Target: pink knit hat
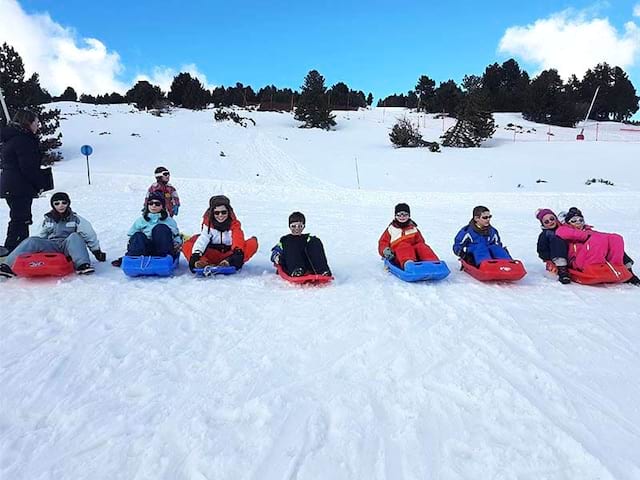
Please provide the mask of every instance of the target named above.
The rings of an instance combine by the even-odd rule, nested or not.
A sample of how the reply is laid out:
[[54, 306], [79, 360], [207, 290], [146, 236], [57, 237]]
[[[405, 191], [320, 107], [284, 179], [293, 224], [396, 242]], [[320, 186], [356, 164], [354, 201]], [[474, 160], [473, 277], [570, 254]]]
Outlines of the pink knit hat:
[[546, 208], [542, 208], [535, 211], [535, 217], [541, 222], [545, 215], [551, 214], [555, 216], [557, 219], [557, 215], [550, 209]]

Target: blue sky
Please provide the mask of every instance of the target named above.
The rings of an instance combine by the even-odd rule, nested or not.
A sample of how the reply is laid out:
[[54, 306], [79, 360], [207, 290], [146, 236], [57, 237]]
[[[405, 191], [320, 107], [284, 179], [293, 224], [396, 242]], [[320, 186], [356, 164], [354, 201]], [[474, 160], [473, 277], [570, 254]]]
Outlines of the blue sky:
[[[267, 84], [298, 88], [308, 70], [316, 68], [325, 76], [328, 86], [341, 80], [378, 98], [412, 88], [422, 73], [442, 82], [450, 78], [459, 83], [465, 74], [481, 74], [487, 65], [513, 57], [532, 75], [552, 64], [561, 71], [581, 70], [602, 60], [623, 66], [640, 89], [640, 1], [601, 2], [495, 1], [478, 8], [480, 2], [360, 1], [248, 1], [243, 3], [194, 0], [187, 2], [44, 0], [0, 0], [0, 17], [21, 17], [10, 25], [26, 25], [43, 30], [35, 36], [61, 38], [70, 45], [52, 54], [45, 45], [37, 49], [17, 31], [0, 33], [0, 40], [15, 44], [27, 62], [40, 72], [43, 82], [55, 95], [66, 81], [80, 92], [103, 93], [110, 89], [128, 87], [139, 77], [166, 84], [178, 71], [187, 70], [199, 75], [209, 86], [239, 82], [259, 88]], [[38, 67], [49, 54], [52, 64]], [[47, 86], [46, 72], [57, 79]]]

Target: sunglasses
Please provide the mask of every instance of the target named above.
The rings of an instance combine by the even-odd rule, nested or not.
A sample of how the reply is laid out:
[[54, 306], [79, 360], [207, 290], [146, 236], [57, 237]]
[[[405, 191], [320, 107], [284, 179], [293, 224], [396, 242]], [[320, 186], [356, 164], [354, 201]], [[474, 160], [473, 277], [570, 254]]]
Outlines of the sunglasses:
[[155, 175], [157, 176], [161, 176], [159, 175], [166, 176], [170, 176], [170, 172], [168, 171], [162, 171], [164, 172], [159, 172], [159, 173]]
[[68, 205], [69, 202], [68, 202], [64, 200], [57, 200], [59, 201], [54, 201], [53, 204], [55, 206]]
[[479, 217], [484, 220], [487, 220], [492, 218], [492, 215], [486, 215]]
[[399, 212], [395, 214], [397, 215], [395, 216], [402, 217], [407, 217], [411, 215], [407, 212]]
[[291, 229], [303, 229], [305, 226], [305, 224], [301, 223], [293, 223], [289, 225]]
[[147, 205], [152, 206], [162, 206], [162, 203], [159, 201], [155, 201], [155, 200], [153, 201], [149, 201], [147, 204]]
[[576, 217], [572, 217], [568, 222], [572, 224], [584, 223], [584, 218], [579, 216], [574, 216]]
[[551, 217], [547, 219], [543, 219], [542, 223], [546, 225], [556, 222], [556, 217]]
[[213, 214], [215, 216], [221, 216], [226, 215], [228, 214], [228, 210], [223, 210], [215, 211], [214, 209]]

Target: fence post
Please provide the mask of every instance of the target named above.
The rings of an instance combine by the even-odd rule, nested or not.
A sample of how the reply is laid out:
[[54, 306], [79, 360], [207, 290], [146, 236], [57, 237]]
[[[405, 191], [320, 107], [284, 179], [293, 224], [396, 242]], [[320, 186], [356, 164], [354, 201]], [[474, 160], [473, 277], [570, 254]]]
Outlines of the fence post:
[[595, 140], [598, 141], [599, 129], [599, 123], [596, 123], [596, 136]]

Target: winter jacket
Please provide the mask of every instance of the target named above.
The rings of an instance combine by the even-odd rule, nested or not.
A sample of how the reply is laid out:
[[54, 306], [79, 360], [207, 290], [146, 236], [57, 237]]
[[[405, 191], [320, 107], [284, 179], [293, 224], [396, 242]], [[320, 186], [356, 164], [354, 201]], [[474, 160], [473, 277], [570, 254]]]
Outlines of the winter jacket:
[[537, 243], [537, 251], [539, 258], [545, 261], [552, 261], [559, 258], [567, 259], [568, 251], [567, 241], [557, 235], [557, 228], [549, 229], [542, 228], [542, 231], [539, 235]]
[[42, 186], [43, 182], [40, 170], [42, 155], [39, 146], [38, 137], [30, 131], [14, 124], [10, 124], [0, 130], [0, 142], [2, 142], [0, 168], [2, 169], [0, 175], [0, 198], [15, 197], [36, 197]]
[[234, 214], [230, 212], [231, 218], [231, 222], [229, 230], [224, 231], [220, 231], [209, 225], [209, 220], [205, 214], [203, 220], [201, 232], [192, 249], [193, 253], [204, 253], [208, 246], [210, 245], [220, 251], [225, 252], [231, 250], [244, 250], [245, 240], [240, 221], [236, 219]]
[[489, 247], [491, 245], [497, 245], [502, 247], [502, 243], [498, 231], [492, 226], [489, 225], [486, 236], [475, 230], [470, 223], [461, 228], [454, 240], [453, 251], [457, 256], [461, 256], [465, 248], [472, 249], [477, 246]]
[[48, 212], [45, 216], [39, 233], [39, 237], [47, 239], [59, 244], [61, 244], [73, 233], [77, 233], [83, 238], [89, 249], [93, 252], [100, 250], [100, 245], [96, 234], [91, 224], [85, 219], [68, 208], [66, 214], [62, 217], [53, 212]]
[[406, 222], [406, 225], [402, 225], [395, 221], [390, 223], [379, 239], [378, 249], [380, 256], [384, 256], [383, 250], [388, 247], [395, 252], [395, 248], [402, 243], [407, 243], [411, 245], [422, 244], [426, 243], [417, 226], [412, 220]]
[[137, 219], [129, 230], [128, 235], [130, 237], [137, 232], [143, 232], [147, 238], [152, 239], [152, 230], [157, 225], [163, 224], [168, 226], [172, 233], [174, 247], [178, 248], [182, 243], [182, 238], [179, 232], [177, 224], [173, 218], [168, 217], [163, 220], [161, 217], [161, 213], [148, 213], [149, 220], [147, 220], [142, 216]]
[[172, 218], [174, 215], [174, 206], [180, 206], [180, 200], [177, 193], [176, 189], [171, 184], [162, 182], [154, 182], [149, 188], [146, 195], [145, 200], [145, 204], [148, 199], [150, 194], [154, 192], [161, 192], [165, 199], [165, 203], [167, 211]]
[[557, 228], [556, 234], [568, 242], [568, 258], [570, 266], [582, 270], [589, 265], [594, 264], [600, 264], [608, 261], [616, 265], [620, 265], [623, 263], [624, 251], [624, 242], [621, 236], [617, 234], [600, 232], [594, 230], [592, 226], [585, 225], [583, 229], [578, 229], [565, 224]]

